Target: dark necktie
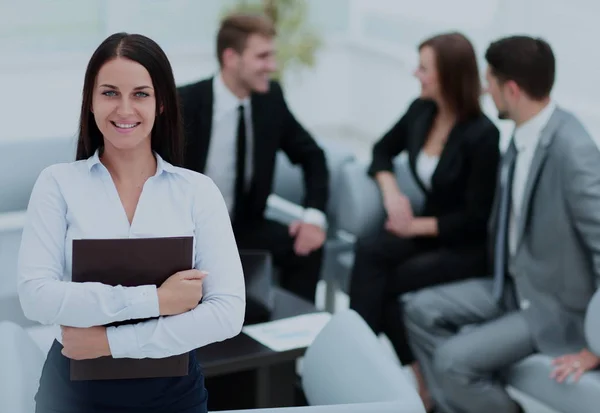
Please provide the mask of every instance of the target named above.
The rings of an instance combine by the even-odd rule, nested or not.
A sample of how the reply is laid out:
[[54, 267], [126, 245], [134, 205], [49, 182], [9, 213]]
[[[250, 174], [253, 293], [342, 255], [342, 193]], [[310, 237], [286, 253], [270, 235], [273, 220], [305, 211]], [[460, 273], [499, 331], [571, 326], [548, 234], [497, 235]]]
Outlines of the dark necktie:
[[234, 208], [233, 219], [238, 221], [242, 218], [244, 209], [245, 197], [245, 176], [246, 144], [246, 129], [244, 111], [244, 106], [240, 105], [238, 108], [239, 114], [236, 145], [236, 171], [234, 201]]
[[502, 164], [500, 172], [500, 197], [498, 206], [495, 238], [494, 247], [494, 275], [492, 292], [493, 296], [498, 302], [502, 299], [504, 288], [506, 270], [508, 259], [508, 245], [509, 219], [511, 211], [512, 188], [514, 171], [517, 155], [517, 150], [513, 137], [507, 150], [502, 159]]

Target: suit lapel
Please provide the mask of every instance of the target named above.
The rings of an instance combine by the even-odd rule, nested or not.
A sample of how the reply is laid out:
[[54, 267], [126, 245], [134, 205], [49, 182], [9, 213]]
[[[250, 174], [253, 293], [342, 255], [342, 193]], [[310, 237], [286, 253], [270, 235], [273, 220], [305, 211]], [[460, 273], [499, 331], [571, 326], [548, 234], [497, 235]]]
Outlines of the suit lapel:
[[213, 83], [213, 79], [211, 78], [207, 85], [205, 93], [201, 93], [200, 108], [200, 121], [199, 134], [198, 138], [200, 142], [199, 147], [198, 145], [199, 172], [204, 173], [208, 156], [211, 138], [214, 101]]
[[547, 157], [548, 147], [556, 130], [559, 125], [560, 119], [559, 110], [555, 109], [546, 126], [543, 130], [542, 134], [534, 155], [529, 171], [525, 187], [524, 189], [520, 216], [521, 218], [517, 224], [517, 249], [520, 244], [526, 227], [531, 200], [541, 172], [542, 168]]
[[458, 123], [450, 130], [447, 141], [443, 148], [436, 168], [432, 177], [432, 184], [437, 181], [437, 180], [446, 176], [448, 171], [451, 170], [453, 163], [453, 159], [458, 152], [460, 152], [462, 140], [465, 135], [465, 123]]

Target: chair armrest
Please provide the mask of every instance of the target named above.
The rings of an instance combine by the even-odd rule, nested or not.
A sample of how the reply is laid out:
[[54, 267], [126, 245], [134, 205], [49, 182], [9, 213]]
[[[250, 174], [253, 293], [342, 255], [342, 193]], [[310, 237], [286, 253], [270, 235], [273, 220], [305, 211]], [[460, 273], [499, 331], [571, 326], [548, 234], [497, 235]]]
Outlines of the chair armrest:
[[10, 232], [24, 229], [23, 228], [25, 223], [26, 211], [22, 211], [6, 212], [0, 213], [0, 233], [5, 232]]
[[588, 306], [586, 313], [584, 326], [584, 330], [589, 349], [597, 355], [600, 355], [600, 289], [593, 296]]
[[363, 237], [368, 235], [374, 233], [382, 227], [385, 215], [381, 199], [381, 195], [378, 187], [375, 181], [367, 175], [366, 165], [360, 162], [352, 162], [344, 165], [342, 171], [339, 184], [339, 197], [338, 210], [337, 215], [339, 228], [357, 237]]
[[[343, 165], [339, 186], [339, 192], [340, 196], [337, 215], [338, 219], [338, 228], [348, 232], [357, 237], [364, 237], [378, 232], [383, 226], [385, 218], [385, 212], [379, 187], [373, 178], [368, 175], [367, 170], [368, 166], [360, 162], [350, 162]], [[425, 198], [421, 189], [414, 179], [407, 166], [407, 158], [405, 154], [400, 154], [394, 161], [395, 175], [400, 189], [409, 199], [415, 215], [419, 215], [422, 210]]]
[[344, 234], [339, 231], [337, 236], [330, 239], [324, 244], [325, 251], [321, 275], [322, 279], [328, 282], [335, 281], [345, 281], [347, 270], [340, 266], [339, 258], [342, 254], [354, 252], [355, 242], [353, 237], [348, 237], [340, 236]]

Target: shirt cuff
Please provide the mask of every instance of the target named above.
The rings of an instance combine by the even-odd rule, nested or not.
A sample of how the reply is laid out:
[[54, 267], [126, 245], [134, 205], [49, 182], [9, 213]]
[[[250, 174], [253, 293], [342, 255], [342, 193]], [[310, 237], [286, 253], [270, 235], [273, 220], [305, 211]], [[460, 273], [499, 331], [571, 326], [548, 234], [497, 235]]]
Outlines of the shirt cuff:
[[129, 309], [129, 319], [141, 319], [158, 317], [160, 314], [157, 287], [154, 285], [145, 285], [143, 286], [124, 289], [126, 296], [126, 302]]
[[106, 331], [108, 342], [112, 358], [145, 358], [140, 355], [140, 351], [135, 330], [135, 325], [124, 325], [122, 326], [112, 326], [107, 328]]
[[303, 218], [303, 222], [315, 225], [319, 227], [325, 231], [327, 230], [327, 219], [325, 214], [321, 211], [317, 209], [313, 208], [308, 208], [304, 210]]

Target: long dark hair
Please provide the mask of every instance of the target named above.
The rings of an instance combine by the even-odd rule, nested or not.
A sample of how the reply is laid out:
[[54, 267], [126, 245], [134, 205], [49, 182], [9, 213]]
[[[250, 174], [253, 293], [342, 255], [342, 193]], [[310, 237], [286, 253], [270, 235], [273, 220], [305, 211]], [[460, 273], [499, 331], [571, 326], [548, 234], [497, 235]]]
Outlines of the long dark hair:
[[479, 100], [481, 93], [481, 84], [475, 51], [473, 45], [463, 34], [456, 32], [451, 32], [434, 36], [422, 42], [419, 46], [419, 50], [428, 46], [434, 50], [438, 74], [440, 82], [442, 96], [447, 103], [455, 112], [460, 120], [464, 120], [482, 114]]
[[147, 37], [138, 34], [116, 33], [104, 40], [92, 55], [86, 70], [82, 95], [82, 101], [76, 157], [77, 160], [87, 159], [94, 154], [96, 150], [104, 147], [103, 137], [97, 126], [91, 110], [92, 106], [92, 97], [97, 76], [100, 70], [105, 63], [117, 57], [127, 58], [144, 66], [149, 73], [152, 80], [156, 95], [156, 111], [157, 115], [151, 134], [151, 144], [152, 150], [159, 154], [165, 161], [177, 166], [181, 166], [183, 162], [183, 131], [180, 110], [175, 82], [171, 66], [167, 56], [157, 43]]

